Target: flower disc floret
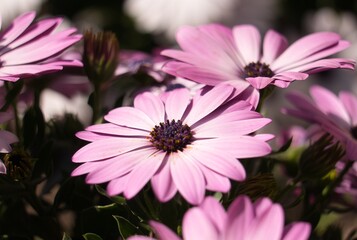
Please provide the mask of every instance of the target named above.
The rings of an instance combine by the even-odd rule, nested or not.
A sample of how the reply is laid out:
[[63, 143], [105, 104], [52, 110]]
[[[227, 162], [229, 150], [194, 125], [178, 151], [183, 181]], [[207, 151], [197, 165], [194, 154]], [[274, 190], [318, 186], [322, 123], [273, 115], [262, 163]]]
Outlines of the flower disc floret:
[[270, 69], [268, 64], [262, 63], [258, 61], [259, 62], [252, 62], [245, 66], [244, 68], [244, 72], [243, 76], [244, 78], [249, 77], [273, 77], [274, 75], [273, 71]]
[[156, 148], [165, 152], [173, 152], [182, 151], [186, 146], [192, 142], [193, 136], [190, 127], [186, 124], [183, 125], [181, 120], [175, 121], [177, 120], [170, 120], [172, 121], [167, 120], [166, 122], [162, 122], [154, 127], [154, 128], [150, 133], [150, 141]]

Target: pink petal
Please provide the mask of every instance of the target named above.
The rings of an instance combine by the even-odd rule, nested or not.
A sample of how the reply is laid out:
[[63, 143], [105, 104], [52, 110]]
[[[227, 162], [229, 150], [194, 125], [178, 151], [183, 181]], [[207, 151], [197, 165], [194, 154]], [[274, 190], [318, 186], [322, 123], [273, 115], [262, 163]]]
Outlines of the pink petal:
[[104, 159], [122, 154], [131, 150], [147, 146], [151, 146], [151, 143], [147, 139], [143, 138], [109, 138], [107, 139], [99, 140], [88, 144], [80, 149], [73, 155], [72, 160], [74, 162], [86, 162]]
[[189, 126], [193, 124], [206, 116], [212, 112], [220, 106], [232, 93], [234, 89], [234, 88], [228, 85], [224, 84], [220, 84], [202, 96], [198, 98], [197, 102], [195, 102], [191, 110], [185, 120], [185, 121]]
[[269, 236], [269, 239], [274, 240], [280, 240], [282, 236], [283, 229], [284, 223], [284, 212], [281, 206], [277, 204], [275, 204], [272, 206], [260, 216], [257, 216], [257, 219], [253, 222], [252, 229], [250, 233], [251, 239], [263, 239], [267, 237], [265, 236]]
[[90, 126], [86, 128], [86, 131], [90, 131], [92, 132], [99, 133], [107, 135], [124, 136], [138, 136], [145, 137], [149, 136], [149, 132], [147, 131], [125, 127], [120, 126], [110, 123], [106, 123], [102, 124], [99, 124]]
[[255, 88], [258, 89], [262, 89], [264, 88], [270, 84], [274, 81], [274, 79], [269, 77], [250, 77], [245, 79]]
[[12, 149], [8, 142], [3, 139], [0, 138], [0, 153], [8, 153], [12, 151]]
[[239, 161], [235, 159], [235, 157], [229, 152], [219, 151], [218, 149], [206, 147], [201, 145], [199, 145], [185, 151], [187, 155], [191, 156], [194, 159], [212, 171], [214, 171], [222, 175], [238, 181], [244, 180], [246, 175], [245, 176], [245, 171], [243, 167]]
[[[83, 140], [92, 142], [95, 141], [106, 139], [110, 138], [110, 136], [96, 133], [92, 132], [84, 131], [80, 131], [75, 134], [76, 136], [77, 137]], [[114, 137], [113, 135], [112, 137]]]
[[289, 66], [292, 64], [313, 54], [338, 44], [340, 37], [338, 34], [330, 32], [320, 32], [318, 33], [310, 34], [298, 40], [294, 43], [275, 60], [271, 65], [271, 69], [274, 71], [278, 69], [283, 69], [281, 68]]
[[190, 101], [190, 94], [188, 90], [188, 89], [183, 88], [181, 89], [177, 89], [169, 92], [165, 103], [165, 107], [168, 121], [169, 120], [180, 120], [182, 117]]
[[[350, 43], [346, 41], [341, 40], [330, 46], [317, 52], [310, 52], [311, 56], [306, 56], [303, 58], [294, 62], [292, 62], [288, 65], [284, 65], [283, 67], [277, 67], [275, 61], [270, 68], [274, 71], [284, 71], [294, 69], [301, 69], [298, 67], [303, 66], [307, 64], [334, 54], [343, 50], [350, 46]], [[343, 61], [349, 61], [346, 59], [339, 59]]]
[[7, 172], [7, 170], [5, 165], [0, 159], [0, 174], [6, 174]]
[[3, 50], [7, 51], [7, 50], [16, 48], [21, 45], [30, 41], [40, 36], [45, 33], [45, 34], [49, 34], [48, 30], [52, 30], [62, 22], [62, 18], [51, 18], [53, 19], [48, 19], [42, 20], [33, 24], [27, 28], [25, 32], [19, 37], [17, 38], [6, 47], [9, 49], [2, 49], [1, 53]]
[[155, 234], [157, 235], [158, 239], [163, 240], [180, 240], [180, 238], [170, 229], [164, 225], [158, 222], [154, 221], [149, 221], [150, 225], [154, 230]]
[[280, 72], [272, 77], [276, 80], [282, 80], [292, 82], [290, 81], [299, 80], [305, 80], [309, 75], [305, 73], [295, 72]]
[[4, 30], [0, 35], [1, 42], [0, 44], [1, 48], [6, 46], [13, 41], [24, 32], [33, 21], [36, 15], [35, 12], [28, 12], [18, 17], [12, 21], [11, 25]]
[[351, 124], [352, 126], [356, 126], [357, 124], [357, 97], [350, 93], [351, 92], [342, 91], [341, 93], [340, 91], [339, 97], [341, 101], [348, 113], [351, 120]]
[[256, 118], [254, 119], [240, 120], [232, 122], [222, 122], [214, 126], [208, 126], [202, 125], [196, 128], [195, 129], [195, 138], [205, 138], [222, 137], [226, 137], [240, 135], [244, 135], [249, 134], [256, 131], [260, 129], [266, 125], [271, 122], [271, 119], [265, 118]]
[[348, 113], [341, 102], [337, 97], [336, 95], [324, 88], [323, 88], [316, 85], [310, 88], [310, 93], [315, 103], [319, 109], [335, 122], [342, 126], [343, 128], [348, 129], [350, 125], [350, 119]]
[[257, 28], [251, 25], [239, 25], [233, 28], [233, 35], [235, 40], [236, 46], [243, 59], [244, 63], [244, 65], [247, 65], [252, 62], [257, 62], [260, 58], [261, 41], [261, 37], [259, 32]]
[[200, 207], [206, 214], [210, 220], [215, 226], [218, 230], [219, 232], [223, 232], [226, 224], [227, 219], [227, 215], [224, 208], [222, 206], [216, 199], [210, 196], [209, 196], [204, 199], [204, 200], [200, 206]]
[[134, 106], [135, 108], [140, 110], [143, 112], [152, 119], [153, 122], [157, 123], [164, 122], [165, 112], [164, 106], [162, 102], [159, 97], [149, 92], [145, 92], [135, 97], [134, 102]]
[[27, 65], [11, 66], [5, 66], [1, 67], [0, 72], [3, 74], [19, 76], [29, 76], [41, 73], [49, 73], [61, 70], [64, 68], [61, 66], [56, 66], [44, 64], [25, 64]]
[[121, 177], [110, 181], [107, 186], [107, 192], [109, 196], [112, 196], [117, 195], [122, 193], [126, 187], [128, 182], [128, 175], [126, 175]]
[[204, 197], [205, 189], [205, 184], [204, 177], [201, 171], [198, 166], [194, 163], [192, 159], [183, 152], [178, 151], [177, 153], [171, 153], [169, 157], [170, 167], [172, 178], [178, 190], [183, 197], [190, 203], [194, 205], [201, 203]]
[[273, 30], [269, 30], [266, 34], [264, 38], [263, 45], [263, 56], [261, 62], [263, 62], [267, 64], [271, 64], [287, 47], [288, 46], [288, 42], [286, 38], [284, 36], [277, 32]]
[[100, 168], [91, 171], [86, 178], [86, 182], [92, 184], [103, 183], [113, 179], [118, 178], [128, 173], [134, 169], [140, 162], [144, 161], [157, 151], [151, 147], [147, 149], [140, 149], [123, 154], [119, 156], [104, 160], [105, 161], [100, 161], [101, 165]]
[[127, 127], [140, 129], [144, 130], [151, 131], [157, 123], [154, 123], [145, 113], [138, 109], [130, 107], [121, 107], [110, 111], [105, 117], [104, 115], [104, 119], [115, 124]]
[[199, 208], [192, 208], [186, 212], [183, 219], [182, 230], [184, 240], [185, 239], [198, 239], [213, 240], [217, 240], [219, 236], [217, 231], [213, 224], [210, 220], [208, 216]]
[[172, 179], [170, 169], [170, 165], [167, 161], [167, 159], [166, 158], [160, 168], [155, 175], [151, 178], [151, 182], [153, 190], [157, 198], [162, 202], [166, 202], [170, 200], [176, 194], [177, 190], [177, 189]]
[[54, 55], [59, 53], [80, 40], [81, 38], [80, 36], [76, 36], [60, 37], [56, 38], [55, 39], [56, 35], [50, 35], [50, 36], [40, 39], [31, 43], [26, 44], [6, 53], [1, 56], [3, 60], [5, 65], [16, 65], [32, 63], [38, 61], [43, 60]]
[[298, 222], [290, 224], [284, 228], [283, 236], [282, 240], [305, 240], [309, 239], [311, 228], [310, 224], [302, 222]]
[[219, 71], [221, 70], [213, 68], [208, 68], [204, 65], [196, 66], [190, 65], [186, 63], [176, 62], [171, 61], [165, 64], [162, 69], [166, 73], [179, 77], [190, 79], [196, 82], [213, 86], [223, 82], [227, 80], [233, 79], [237, 79], [237, 76], [224, 71]]
[[250, 225], [254, 218], [254, 213], [253, 209], [252, 204], [249, 198], [245, 196], [238, 196], [230, 205], [227, 211], [227, 225], [225, 235], [225, 240], [235, 240], [239, 235], [241, 239], [250, 239], [248, 238], [250, 231], [251, 227]]
[[8, 131], [4, 130], [0, 130], [0, 139], [8, 143], [9, 144], [11, 144], [19, 141], [18, 137], [12, 133]]
[[206, 181], [206, 189], [210, 191], [217, 192], [227, 193], [230, 190], [231, 186], [230, 180], [227, 177], [217, 173], [206, 167], [202, 165], [199, 166], [203, 174]]
[[165, 156], [165, 153], [161, 152], [157, 152], [152, 155], [144, 160], [139, 162], [135, 168], [129, 173], [128, 178], [128, 182], [126, 187], [123, 193], [125, 197], [129, 199], [135, 196], [145, 185], [152, 177], [156, 172], [162, 163], [163, 160]]
[[271, 152], [271, 147], [265, 142], [260, 139], [249, 136], [239, 136], [235, 137], [227, 137], [215, 139], [208, 139], [196, 140], [192, 145], [198, 145], [209, 148], [231, 153], [234, 157], [239, 158], [248, 158], [264, 156]]

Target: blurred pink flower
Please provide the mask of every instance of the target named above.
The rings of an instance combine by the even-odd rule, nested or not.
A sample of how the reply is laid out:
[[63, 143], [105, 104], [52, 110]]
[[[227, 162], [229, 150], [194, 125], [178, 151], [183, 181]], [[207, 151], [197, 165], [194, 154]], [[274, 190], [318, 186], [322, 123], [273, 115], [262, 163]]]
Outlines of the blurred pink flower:
[[[12, 148], [11, 148], [10, 144], [17, 142], [18, 140], [17, 136], [10, 132], [5, 130], [0, 130], [0, 153], [7, 153], [11, 152]], [[13, 113], [11, 112], [0, 112], [0, 124], [3, 124], [13, 118]], [[0, 174], [4, 174], [6, 173], [6, 169], [5, 165], [1, 160], [0, 163]]]
[[33, 23], [36, 15], [34, 12], [29, 12], [18, 17], [13, 21], [11, 25], [0, 33], [0, 59], [1, 63], [0, 70], [0, 80], [11, 81], [16, 81], [20, 78], [62, 70], [64, 66], [82, 66], [81, 61], [58, 58], [58, 55], [81, 39], [81, 35], [76, 34], [76, 29], [72, 28], [62, 31], [56, 31], [57, 26], [62, 22], [62, 18], [55, 18], [43, 19]]
[[71, 160], [77, 163], [83, 163], [72, 172], [72, 176], [88, 174], [86, 178], [87, 183], [94, 184], [108, 182], [107, 191], [110, 196], [122, 193], [129, 199], [135, 196], [150, 179], [153, 190], [159, 200], [164, 202], [170, 200], [178, 191], [190, 204], [199, 204], [204, 199], [205, 189], [213, 191], [226, 192], [230, 190], [230, 182], [228, 178], [238, 181], [245, 179], [245, 170], [237, 159], [257, 157], [269, 154], [272, 148], [265, 142], [273, 137], [269, 134], [251, 135], [272, 120], [263, 117], [258, 113], [251, 110], [252, 106], [244, 101], [238, 101], [240, 96], [233, 98], [235, 89], [229, 85], [223, 84], [216, 87], [209, 91], [198, 91], [192, 99], [188, 90], [184, 88], [172, 90], [166, 94], [164, 99], [149, 92], [138, 95], [134, 100], [134, 107], [122, 107], [112, 110], [103, 118], [110, 123], [89, 126], [86, 130], [77, 134], [78, 138], [92, 142], [76, 152]]
[[292, 92], [287, 95], [287, 99], [294, 105], [295, 109], [282, 109], [287, 114], [303, 119], [312, 123], [320, 125], [323, 130], [331, 134], [345, 146], [347, 158], [353, 160], [357, 160], [357, 97], [350, 93], [345, 91], [341, 91], [338, 96], [325, 88], [316, 85], [311, 87], [310, 90], [311, 99], [299, 92]]
[[119, 56], [119, 64], [115, 72], [115, 76], [120, 76], [126, 74], [135, 74], [141, 71], [146, 73], [158, 82], [163, 82], [167, 78], [172, 77], [161, 71], [162, 66], [168, 61], [168, 58], [160, 55], [158, 51], [154, 51], [151, 55], [140, 51], [126, 50], [121, 50]]
[[[256, 89], [262, 89], [271, 84], [281, 88], [286, 88], [293, 80], [305, 80], [309, 74], [335, 68], [341, 68], [354, 69], [355, 61], [342, 58], [324, 58], [345, 49], [351, 44], [341, 39], [339, 35], [331, 32], [322, 32], [311, 34], [300, 39], [289, 47], [286, 38], [274, 30], [269, 30], [266, 34], [262, 44], [260, 34], [257, 28], [251, 25], [237, 25], [232, 29], [216, 24], [210, 24], [197, 27], [188, 26], [180, 28], [177, 34], [177, 42], [183, 50], [163, 50], [162, 55], [176, 59], [164, 65], [163, 71], [176, 76], [185, 78], [208, 85], [216, 85], [224, 81], [240, 89], [244, 89], [251, 85]], [[257, 91], [253, 92], [258, 95]]]
[[[188, 240], [204, 239], [215, 240], [246, 240], [250, 239], [289, 240], [307, 240], [310, 234], [311, 228], [308, 223], [300, 222], [292, 223], [284, 227], [284, 213], [283, 209], [279, 204], [275, 204], [268, 198], [264, 198], [260, 199], [253, 204], [247, 196], [240, 196], [235, 199], [226, 212], [220, 203], [214, 197], [206, 197], [200, 206], [189, 209], [185, 214], [183, 218], [182, 231], [183, 239]], [[150, 224], [159, 240], [180, 240], [180, 238], [170, 229], [164, 225], [155, 221], [151, 221]], [[135, 240], [154, 239], [141, 236], [132, 236], [127, 240]]]

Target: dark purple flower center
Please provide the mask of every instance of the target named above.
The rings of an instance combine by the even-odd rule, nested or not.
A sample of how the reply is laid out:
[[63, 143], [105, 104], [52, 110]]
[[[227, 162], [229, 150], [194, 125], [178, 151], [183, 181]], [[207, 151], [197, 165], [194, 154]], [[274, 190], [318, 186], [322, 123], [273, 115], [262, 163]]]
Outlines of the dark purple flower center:
[[262, 63], [258, 61], [259, 62], [252, 62], [245, 66], [244, 69], [243, 77], [245, 78], [250, 77], [270, 77], [274, 76], [274, 75], [273, 71], [269, 68], [269, 65]]
[[190, 128], [187, 124], [183, 125], [181, 120], [175, 121], [177, 120], [170, 120], [172, 121], [167, 120], [166, 122], [162, 122], [154, 127], [154, 128], [150, 133], [150, 141], [153, 145], [155, 147], [160, 150], [167, 152], [177, 152], [178, 150], [182, 151], [185, 147], [193, 141], [193, 134]]
[[353, 137], [353, 138], [357, 140], [357, 126], [353, 127], [352, 127], [350, 131], [350, 132]]

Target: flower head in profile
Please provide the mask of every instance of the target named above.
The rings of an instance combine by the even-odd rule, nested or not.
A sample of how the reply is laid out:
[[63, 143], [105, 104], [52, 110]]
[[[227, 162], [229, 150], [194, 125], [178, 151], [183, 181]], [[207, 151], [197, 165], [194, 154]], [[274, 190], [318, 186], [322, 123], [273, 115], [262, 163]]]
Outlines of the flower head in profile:
[[187, 26], [180, 29], [177, 33], [176, 39], [182, 50], [164, 50], [161, 54], [175, 59], [163, 66], [163, 71], [173, 75], [185, 78], [208, 85], [216, 85], [224, 81], [229, 83], [239, 89], [246, 88], [251, 85], [256, 89], [262, 89], [271, 84], [285, 89], [293, 80], [305, 80], [310, 74], [334, 68], [341, 68], [354, 69], [355, 61], [341, 58], [325, 58], [345, 49], [351, 44], [341, 39], [339, 35], [331, 32], [321, 32], [308, 35], [298, 40], [289, 47], [286, 38], [274, 30], [270, 30], [266, 33], [262, 42], [261, 36], [257, 28], [251, 25], [237, 25], [232, 29], [216, 24], [209, 24], [196, 27]]
[[162, 98], [149, 92], [138, 95], [134, 100], [134, 107], [120, 107], [109, 112], [104, 118], [108, 123], [90, 126], [86, 130], [77, 134], [78, 137], [91, 142], [76, 152], [72, 158], [73, 162], [83, 163], [72, 172], [73, 176], [87, 174], [86, 182], [92, 184], [108, 182], [107, 191], [109, 195], [123, 194], [129, 199], [135, 196], [150, 179], [154, 193], [160, 201], [169, 201], [178, 191], [190, 204], [198, 204], [202, 202], [206, 190], [226, 192], [230, 189], [230, 179], [240, 181], [245, 179], [245, 171], [238, 159], [245, 158], [259, 157], [270, 153], [271, 147], [265, 142], [273, 137], [269, 134], [253, 134], [272, 120], [263, 117], [258, 113], [251, 110], [252, 106], [244, 101], [237, 101], [239, 95], [232, 99], [235, 90], [232, 86], [224, 84], [217, 86], [209, 91], [198, 91], [192, 99], [188, 90], [183, 88], [170, 91]]
[[324, 131], [329, 133], [335, 137], [344, 147], [346, 151], [346, 157], [352, 160], [357, 160], [357, 97], [346, 91], [341, 91], [338, 96], [325, 88], [316, 85], [311, 87], [310, 90], [311, 99], [299, 92], [292, 92], [287, 95], [287, 99], [292, 103], [295, 109], [284, 109], [283, 111], [287, 114], [303, 119], [311, 123], [319, 125]]
[[39, 20], [35, 22], [34, 21], [36, 15], [33, 11], [17, 17], [10, 25], [0, 33], [0, 80], [11, 81], [16, 81], [21, 78], [62, 70], [64, 66], [82, 66], [81, 62], [76, 60], [62, 59], [58, 55], [81, 39], [81, 35], [76, 34], [76, 29], [72, 28], [61, 31], [55, 30], [62, 21], [62, 18], [52, 18]]
[[[278, 204], [273, 203], [269, 198], [262, 198], [253, 203], [248, 197], [241, 195], [235, 199], [226, 212], [218, 201], [212, 197], [206, 197], [201, 205], [188, 210], [183, 217], [182, 230], [183, 240], [190, 240], [206, 239], [215, 240], [246, 240], [250, 239], [289, 240], [305, 240], [309, 238], [311, 228], [308, 223], [300, 222], [294, 222], [284, 227], [284, 212], [282, 207]], [[159, 240], [180, 240], [180, 238], [170, 229], [164, 225], [155, 221], [151, 221], [150, 224]], [[132, 236], [128, 240], [135, 240], [154, 239], [141, 236]]]

